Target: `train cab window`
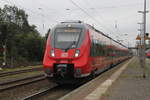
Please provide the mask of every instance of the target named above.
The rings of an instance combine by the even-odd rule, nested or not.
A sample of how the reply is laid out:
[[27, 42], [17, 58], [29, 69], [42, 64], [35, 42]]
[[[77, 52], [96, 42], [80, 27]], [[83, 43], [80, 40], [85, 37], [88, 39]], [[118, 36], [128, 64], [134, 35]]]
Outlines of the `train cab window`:
[[82, 32], [82, 29], [76, 28], [59, 28], [55, 30], [55, 35], [54, 39], [55, 43], [54, 41], [55, 45], [54, 43], [55, 48], [65, 49], [68, 48], [76, 48], [77, 47], [81, 32]]

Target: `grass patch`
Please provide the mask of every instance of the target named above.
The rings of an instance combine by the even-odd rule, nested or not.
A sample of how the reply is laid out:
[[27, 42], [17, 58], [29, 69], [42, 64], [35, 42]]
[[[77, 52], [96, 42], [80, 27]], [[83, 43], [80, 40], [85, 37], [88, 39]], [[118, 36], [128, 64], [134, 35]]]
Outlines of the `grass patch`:
[[121, 73], [120, 78], [127, 78], [131, 76], [126, 74], [122, 74]]
[[132, 68], [136, 68], [141, 67], [138, 65], [140, 65], [138, 57], [135, 57], [131, 63], [130, 62], [128, 66]]
[[105, 97], [109, 97], [111, 95], [107, 92], [105, 93], [103, 93], [102, 96]]

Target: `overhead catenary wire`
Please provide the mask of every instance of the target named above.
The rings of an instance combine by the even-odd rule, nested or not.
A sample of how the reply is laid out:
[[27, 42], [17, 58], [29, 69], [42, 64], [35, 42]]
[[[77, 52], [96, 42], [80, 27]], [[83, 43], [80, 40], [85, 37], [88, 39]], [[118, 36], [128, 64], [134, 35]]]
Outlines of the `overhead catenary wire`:
[[[115, 39], [117, 39], [118, 40], [118, 37], [119, 37], [119, 39], [123, 36], [124, 38], [125, 34], [122, 34], [121, 30], [119, 29], [118, 25], [119, 26], [116, 19], [113, 27], [116, 28], [114, 29], [115, 30], [115, 34], [110, 34], [110, 36], [114, 36], [115, 35], [116, 36]], [[96, 13], [97, 14], [100, 15], [99, 17], [101, 18], [101, 21], [103, 21], [104, 22], [103, 17], [99, 14], [99, 12], [98, 13], [96, 9], [98, 9], [98, 8], [96, 8], [95, 6], [94, 7], [92, 6], [92, 3], [89, 3], [88, 0], [81, 0], [84, 1], [84, 3], [86, 3], [88, 5], [88, 8], [87, 9], [90, 7], [92, 11], [94, 11], [94, 13]], [[119, 6], [117, 5], [117, 6], [113, 6], [113, 8], [120, 8], [120, 7], [135, 7], [135, 6], [138, 6], [141, 5], [140, 3], [134, 3], [134, 4], [125, 4], [125, 5], [122, 5], [120, 6], [120, 5]], [[103, 9], [103, 8], [112, 8], [112, 7], [101, 7]], [[94, 8], [92, 9], [92, 8]], [[130, 16], [132, 16], [130, 15]], [[128, 38], [126, 37], [126, 38]], [[134, 5], [134, 6], [133, 6]], [[92, 7], [91, 6], [92, 6]], [[129, 16], [129, 15], [128, 15]], [[112, 27], [112, 26], [111, 26]], [[122, 39], [121, 40], [122, 40]]]
[[[93, 16], [90, 15], [87, 11], [82, 8], [82, 7], [80, 7], [79, 5], [71, 0], [70, 0], [72, 4], [73, 4], [88, 16], [99, 25], [103, 26], [104, 29], [106, 29], [107, 31], [111, 33], [115, 33], [117, 37], [118, 36], [120, 38], [120, 36], [123, 36], [124, 34], [121, 34], [120, 30], [118, 29], [118, 27], [116, 28], [116, 31], [115, 30], [112, 31], [112, 30], [103, 25], [101, 22], [99, 22], [99, 20], [95, 19]], [[113, 37], [115, 40], [118, 41], [118, 38], [115, 37], [114, 35], [111, 34], [111, 37]], [[109, 34], [106, 34], [106, 35], [109, 35]], [[89, 7], [89, 6], [88, 7]], [[96, 12], [97, 13], [97, 12]], [[118, 26], [118, 25], [117, 25]], [[118, 34], [118, 35], [117, 35]]]
[[[101, 20], [101, 21], [105, 22], [103, 20], [105, 20], [103, 18], [102, 15], [100, 15], [100, 13], [98, 12], [94, 8], [90, 6], [91, 4], [87, 0], [83, 0], [88, 5], [88, 8], [89, 6], [92, 8], [93, 8], [92, 11], [94, 11], [95, 13], [98, 14]], [[118, 33], [118, 32], [115, 32], [115, 33], [117, 33], [118, 35], [121, 35], [121, 34], [118, 34], [121, 33], [121, 32]], [[110, 31], [111, 33], [114, 33], [114, 31], [113, 32]], [[107, 26], [108, 27], [108, 26]], [[108, 29], [108, 28], [107, 29]], [[117, 28], [116, 28], [117, 29]], [[110, 30], [110, 29], [109, 30]]]
[[100, 25], [100, 26], [104, 27], [101, 22], [100, 22], [92, 16], [86, 11], [73, 1], [71, 0], [70, 0], [72, 4], [79, 8], [82, 12], [83, 12], [94, 21]]
[[[91, 7], [92, 5], [92, 3], [89, 3], [88, 0], [83, 0], [85, 4], [86, 3], [88, 6], [89, 7], [90, 7], [92, 11], [93, 11], [97, 14], [98, 14], [101, 20], [101, 21], [105, 23], [105, 21], [102, 16], [101, 13], [100, 13], [95, 9], [99, 9], [110, 8], [115, 8], [128, 7], [133, 7], [141, 5], [140, 3], [128, 4], [120, 5], [114, 6], [108, 7], [110, 6], [106, 7], [97, 8], [95, 7]], [[119, 28], [118, 22], [116, 19], [114, 23], [113, 21], [114, 25], [114, 26], [109, 26], [111, 25], [107, 26], [108, 28], [106, 29], [110, 28], [113, 28], [114, 27], [113, 33], [115, 33], [116, 36], [119, 37], [123, 35]], [[125, 17], [124, 19], [126, 19]], [[129, 15], [128, 16], [129, 18]], [[130, 16], [131, 16], [131, 15], [130, 14]], [[126, 15], [126, 17], [127, 17], [127, 16]], [[106, 19], [106, 21], [107, 21], [107, 20]], [[111, 31], [111, 33], [112, 33], [112, 32]], [[113, 34], [113, 35], [114, 35], [115, 34]]]
[[[72, 4], [76, 6], [77, 7], [89, 17], [94, 21], [100, 26], [104, 28], [105, 29], [110, 31], [110, 33], [117, 33], [113, 31], [104, 25], [98, 20], [96, 19], [92, 16], [85, 10], [82, 8], [76, 3], [72, 0], [70, 0]], [[121, 35], [119, 33], [116, 34]]]

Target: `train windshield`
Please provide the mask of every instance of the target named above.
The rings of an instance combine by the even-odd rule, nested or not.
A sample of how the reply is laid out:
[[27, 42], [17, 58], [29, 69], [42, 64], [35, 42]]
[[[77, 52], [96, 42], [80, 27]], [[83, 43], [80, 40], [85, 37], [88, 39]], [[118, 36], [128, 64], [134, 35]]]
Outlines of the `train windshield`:
[[55, 37], [54, 41], [55, 39], [54, 46], [55, 48], [66, 49], [76, 48], [78, 44], [79, 38], [82, 30], [78, 28], [60, 28], [55, 30], [55, 34], [54, 39]]

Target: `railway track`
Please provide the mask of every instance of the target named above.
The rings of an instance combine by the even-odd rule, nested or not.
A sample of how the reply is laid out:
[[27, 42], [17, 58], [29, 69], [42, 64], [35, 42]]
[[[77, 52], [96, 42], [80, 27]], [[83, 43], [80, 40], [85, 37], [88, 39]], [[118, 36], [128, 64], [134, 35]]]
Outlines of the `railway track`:
[[[4, 98], [9, 100], [13, 100], [11, 99], [14, 98], [17, 100], [21, 100], [19, 99], [24, 100], [56, 100], [60, 98], [74, 90], [80, 86], [73, 86], [59, 85], [52, 83], [49, 84], [49, 83], [46, 78], [42, 79], [41, 80], [33, 77], [34, 78], [29, 79], [29, 81], [25, 81], [26, 79], [22, 81], [21, 80], [19, 84], [19, 82], [15, 82], [15, 81], [14, 79], [14, 83], [10, 82], [0, 83], [0, 87], [2, 86], [6, 86], [8, 85], [9, 87], [8, 88], [6, 87], [2, 89], [3, 88], [0, 88], [0, 92], [1, 92], [0, 98]], [[6, 96], [10, 94], [11, 94], [13, 95], [10, 96]], [[13, 84], [13, 86], [9, 86], [11, 85], [9, 84]], [[114, 69], [113, 67], [112, 69]], [[43, 85], [45, 86], [42, 86]]]
[[9, 81], [1, 82], [0, 85], [0, 92], [12, 89], [17, 88], [17, 87], [25, 85], [34, 83], [40, 81], [45, 80], [46, 79], [44, 74], [39, 74], [41, 75], [37, 75], [30, 77], [19, 79]]
[[13, 75], [17, 74], [31, 72], [36, 71], [40, 71], [44, 68], [41, 67], [39, 68], [33, 68], [21, 70], [15, 71], [4, 72], [0, 73], [0, 77], [5, 77], [6, 76]]
[[[58, 85], [52, 88], [48, 88], [46, 89], [36, 93], [28, 96], [22, 99], [23, 100], [56, 100], [60, 98], [69, 93], [78, 87], [80, 86], [69, 87], [64, 85], [63, 86], [59, 85], [61, 86]], [[102, 74], [106, 72], [108, 73], [110, 71], [106, 70], [102, 73], [100, 74]], [[116, 67], [118, 64], [120, 63], [116, 64]], [[110, 68], [112, 69], [115, 67]]]
[[23, 100], [32, 100], [38, 98], [40, 96], [42, 96], [46, 94], [51, 90], [57, 88], [58, 86], [56, 84], [56, 86], [52, 88], [48, 88], [39, 92], [36, 93], [28, 96], [22, 99]]
[[58, 85], [53, 86], [55, 87], [45, 89], [45, 90], [40, 91], [34, 94], [28, 96], [22, 99], [23, 100], [56, 100], [70, 92], [77, 88], [77, 86], [70, 86]]

